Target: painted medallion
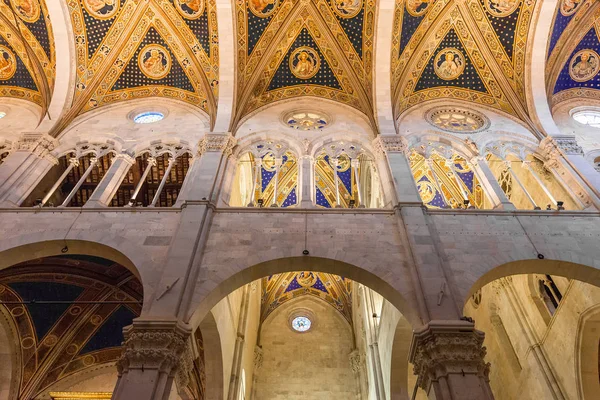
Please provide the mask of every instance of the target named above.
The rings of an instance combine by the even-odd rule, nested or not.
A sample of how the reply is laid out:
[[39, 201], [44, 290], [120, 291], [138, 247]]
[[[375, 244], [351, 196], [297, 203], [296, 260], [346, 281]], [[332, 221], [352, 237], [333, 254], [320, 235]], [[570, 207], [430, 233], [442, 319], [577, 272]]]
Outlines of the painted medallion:
[[0, 45], [0, 81], [5, 80], [12, 78], [15, 72], [17, 67], [15, 55], [13, 53], [7, 46]]
[[445, 48], [438, 53], [434, 62], [434, 69], [437, 76], [444, 80], [451, 80], [455, 79], [463, 73], [465, 66], [465, 60], [463, 55], [457, 48]]
[[83, 0], [84, 7], [90, 15], [97, 19], [109, 19], [115, 16], [118, 10], [119, 6], [119, 0]]
[[311, 287], [315, 284], [317, 280], [317, 276], [315, 273], [307, 271], [302, 271], [297, 274], [296, 279], [299, 284], [304, 287]]
[[428, 203], [432, 201], [435, 197], [436, 193], [435, 189], [431, 183], [425, 180], [422, 180], [417, 183], [417, 187], [420, 195], [422, 199], [423, 203]]
[[485, 5], [487, 10], [493, 15], [498, 17], [502, 17], [507, 16], [513, 13], [518, 7], [521, 1], [522, 0], [485, 0]]
[[406, 7], [410, 15], [415, 16], [420, 16], [426, 13], [427, 10], [429, 6], [433, 1], [431, 0], [407, 0]]
[[580, 82], [584, 82], [589, 80], [596, 76], [596, 75], [600, 69], [600, 57], [596, 52], [590, 49], [584, 49], [575, 54], [575, 55], [571, 60], [569, 67], [569, 74], [574, 81]]
[[13, 9], [18, 16], [26, 22], [31, 23], [35, 22], [39, 19], [40, 15], [40, 5], [38, 0], [11, 0], [11, 4]]
[[289, 67], [294, 76], [301, 79], [308, 79], [314, 76], [318, 71], [320, 67], [320, 58], [315, 50], [306, 46], [302, 46], [293, 51], [289, 59]]
[[274, 13], [277, 8], [279, 4], [279, 0], [248, 0], [248, 4], [250, 9], [253, 14], [261, 18], [266, 18], [270, 16]]
[[583, 2], [582, 0], [562, 0], [562, 2], [560, 8], [561, 14], [564, 16], [569, 16], [575, 13], [579, 8]]
[[[344, 172], [348, 170], [350, 168], [351, 164], [351, 160], [349, 156], [345, 154], [341, 154], [341, 155], [337, 157], [337, 171], [340, 172]], [[333, 162], [333, 157], [329, 157], [329, 162], [332, 167], [332, 168], [336, 168]]]
[[177, 10], [184, 18], [189, 19], [197, 19], [203, 14], [204, 10], [204, 0], [174, 0], [174, 4]]
[[156, 44], [151, 44], [144, 47], [139, 54], [138, 59], [138, 64], [141, 71], [149, 78], [157, 80], [164, 78], [170, 72], [171, 64], [171, 59], [169, 53], [164, 47]]
[[333, 0], [332, 5], [334, 12], [339, 16], [343, 18], [353, 18], [359, 13], [362, 8], [363, 4], [363, 0]]

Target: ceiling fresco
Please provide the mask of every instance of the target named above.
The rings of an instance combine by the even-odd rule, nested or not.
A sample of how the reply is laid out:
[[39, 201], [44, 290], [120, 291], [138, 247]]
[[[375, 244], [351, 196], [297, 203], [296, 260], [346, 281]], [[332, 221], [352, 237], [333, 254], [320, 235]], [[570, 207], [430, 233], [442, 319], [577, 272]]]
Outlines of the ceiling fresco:
[[[578, 3], [569, 8], [570, 14], [565, 15], [565, 5], [571, 2], [564, 2], [556, 11], [553, 34], [550, 46], [554, 43], [554, 47], [549, 50], [549, 57], [547, 65], [547, 89], [551, 105], [554, 106], [562, 102], [579, 98], [600, 100], [600, 46], [600, 3], [594, 2]], [[566, 26], [561, 35], [558, 30], [561, 26]]]
[[352, 325], [352, 281], [346, 278], [331, 274], [318, 272], [301, 271], [272, 275], [262, 279], [261, 316], [261, 322], [264, 322], [266, 319], [276, 308], [285, 303], [296, 298], [307, 295], [316, 297], [323, 300], [338, 310], [347, 321]]
[[180, 100], [198, 107], [214, 120], [218, 95], [218, 38], [215, 0], [121, 0], [117, 1], [99, 0], [73, 0], [68, 3], [75, 39], [77, 72], [73, 105], [64, 119], [62, 127], [80, 114], [112, 103], [156, 96]]
[[55, 52], [53, 34], [47, 8], [44, 0], [0, 0], [0, 97], [11, 97], [30, 101], [42, 107], [42, 114], [45, 114], [51, 98], [55, 79]]
[[142, 287], [138, 280], [124, 267], [106, 259], [90, 256], [64, 255], [34, 260], [0, 271], [0, 301], [7, 304], [0, 306], [0, 312], [10, 319], [15, 329], [20, 348], [21, 366], [18, 398], [34, 398], [54, 383], [87, 368], [116, 361], [121, 353], [122, 329], [141, 313]]
[[241, 118], [270, 103], [299, 96], [314, 96], [344, 103], [362, 112], [372, 120], [373, 110], [372, 99], [373, 47], [375, 0], [340, 1], [336, 0], [249, 0], [236, 2], [237, 56], [237, 102], [232, 124], [234, 128]]
[[445, 0], [435, 1], [399, 0], [396, 6], [392, 44], [392, 84], [394, 111], [397, 117], [410, 108], [425, 101], [443, 98], [454, 98], [494, 108], [528, 121], [525, 94], [525, 58], [528, 35], [535, 4], [535, 0], [467, 0], [463, 1]]

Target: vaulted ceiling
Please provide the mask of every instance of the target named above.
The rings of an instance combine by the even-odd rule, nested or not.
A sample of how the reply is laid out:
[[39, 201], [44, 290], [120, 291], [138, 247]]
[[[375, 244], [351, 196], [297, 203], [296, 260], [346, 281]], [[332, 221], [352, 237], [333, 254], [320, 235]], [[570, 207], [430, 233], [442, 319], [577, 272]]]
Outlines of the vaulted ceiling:
[[[59, 10], [63, 10], [67, 26], [60, 29], [71, 42], [60, 45], [72, 49], [72, 70], [56, 71], [56, 51], [46, 0], [0, 0], [0, 96], [29, 100], [42, 108], [42, 119], [50, 104], [56, 82], [68, 87], [67, 103], [60, 118], [53, 116], [51, 135], [56, 136], [80, 115], [106, 106], [137, 99], [157, 97], [182, 101], [207, 114], [213, 128], [218, 113], [225, 113], [231, 131], [235, 131], [246, 118], [274, 103], [308, 96], [337, 102], [352, 108], [367, 119], [376, 132], [378, 121], [377, 108], [383, 95], [391, 102], [395, 120], [429, 100], [460, 100], [502, 112], [535, 130], [533, 105], [528, 93], [530, 57], [536, 18], [542, 2], [537, 0], [397, 0], [388, 6], [394, 9], [393, 23], [389, 30], [378, 30], [386, 1], [366, 0], [62, 0], [51, 7], [52, 24], [63, 24]], [[572, 67], [584, 75], [589, 64], [580, 64], [582, 55], [594, 65], [600, 65], [600, 4], [592, 0], [560, 0], [556, 3], [547, 53], [546, 90], [551, 104], [575, 97], [594, 98], [597, 75], [573, 78]], [[389, 81], [389, 92], [375, 93], [375, 81]], [[220, 79], [227, 82], [226, 102], [220, 102]], [[220, 54], [220, 39], [232, 44], [226, 54]], [[222, 63], [236, 73], [221, 76]], [[390, 70], [383, 61], [391, 54]]]

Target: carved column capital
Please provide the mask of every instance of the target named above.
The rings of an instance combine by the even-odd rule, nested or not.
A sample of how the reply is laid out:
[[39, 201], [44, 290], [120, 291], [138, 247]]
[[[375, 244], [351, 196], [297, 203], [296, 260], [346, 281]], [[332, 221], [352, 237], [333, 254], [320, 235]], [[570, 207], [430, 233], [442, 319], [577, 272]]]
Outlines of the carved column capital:
[[349, 358], [350, 364], [352, 369], [355, 374], [359, 373], [362, 368], [362, 360], [360, 352], [356, 349], [349, 354]]
[[255, 346], [254, 353], [254, 363], [255, 371], [259, 371], [262, 366], [263, 362], [263, 351], [261, 347], [257, 346]]
[[13, 143], [13, 151], [21, 151], [30, 152], [38, 157], [43, 158], [56, 148], [58, 145], [58, 141], [54, 138], [50, 136], [37, 133], [24, 133], [19, 139]]
[[575, 137], [573, 136], [556, 136], [554, 137], [545, 137], [540, 143], [539, 148], [544, 155], [549, 160], [558, 158], [561, 154], [561, 152], [566, 155], [584, 155], [583, 149], [579, 146]]
[[408, 143], [406, 139], [402, 136], [394, 135], [396, 136], [382, 136], [380, 135], [372, 142], [376, 156], [379, 157], [383, 157], [389, 152], [397, 152], [408, 153]]
[[198, 150], [198, 154], [201, 155], [207, 152], [223, 152], [227, 157], [231, 154], [234, 147], [236, 143], [236, 139], [230, 134], [206, 134], [199, 142]]
[[487, 379], [489, 372], [490, 364], [483, 361], [487, 350], [483, 347], [484, 333], [474, 329], [474, 324], [467, 321], [431, 321], [424, 329], [414, 332], [410, 351], [409, 360], [414, 366], [414, 374], [418, 376], [417, 382], [420, 387], [427, 391], [433, 381], [437, 381], [442, 377], [458, 374], [464, 375], [466, 374], [482, 376]]
[[139, 369], [156, 370], [175, 376], [182, 362], [181, 358], [187, 347], [187, 340], [191, 333], [191, 329], [178, 321], [156, 321], [135, 319], [132, 324], [124, 329], [123, 351], [120, 358], [117, 362], [117, 368], [120, 376], [132, 369]]

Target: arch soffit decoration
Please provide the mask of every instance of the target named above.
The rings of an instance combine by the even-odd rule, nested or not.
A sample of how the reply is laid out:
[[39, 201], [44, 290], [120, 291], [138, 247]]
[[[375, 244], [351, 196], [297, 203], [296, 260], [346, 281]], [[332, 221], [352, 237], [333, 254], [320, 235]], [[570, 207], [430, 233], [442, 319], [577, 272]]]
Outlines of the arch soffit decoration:
[[[392, 46], [392, 93], [394, 113], [396, 120], [410, 108], [418, 104], [442, 98], [458, 99], [506, 113], [519, 120], [533, 131], [537, 131], [527, 112], [526, 91], [526, 55], [534, 12], [539, 2], [534, 0], [517, 1], [509, 11], [478, 0], [455, 1], [449, 0], [432, 2], [397, 2], [395, 13]], [[435, 59], [440, 58], [437, 67], [443, 66], [443, 58], [449, 49], [454, 49], [454, 60], [460, 59], [464, 70], [456, 77], [441, 75], [435, 72]], [[511, 33], [507, 39], [506, 32]]]
[[[238, 67], [236, 81], [236, 96], [230, 130], [236, 131], [246, 116], [266, 105], [279, 101], [308, 96], [332, 100], [352, 107], [366, 116], [371, 126], [375, 127], [372, 99], [373, 58], [374, 48], [373, 43], [376, 2], [372, 0], [363, 0], [345, 7], [325, 0], [277, 0], [268, 5], [258, 2], [235, 2], [237, 49], [236, 53]], [[360, 26], [360, 32], [354, 32], [350, 25]]]

